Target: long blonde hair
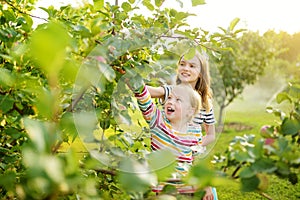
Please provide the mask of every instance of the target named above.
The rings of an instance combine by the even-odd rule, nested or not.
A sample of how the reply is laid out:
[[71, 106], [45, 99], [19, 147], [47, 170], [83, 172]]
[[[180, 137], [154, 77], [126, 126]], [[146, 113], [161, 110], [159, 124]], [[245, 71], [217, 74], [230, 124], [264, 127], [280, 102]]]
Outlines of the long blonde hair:
[[[194, 89], [200, 94], [202, 102], [202, 107], [207, 111], [205, 112], [209, 112], [212, 106], [210, 102], [211, 101], [213, 96], [210, 84], [210, 79], [209, 67], [208, 58], [197, 51], [195, 53], [195, 57], [199, 60], [200, 64], [200, 70], [199, 77], [197, 81]], [[178, 84], [182, 83], [177, 74], [176, 84], [177, 83]], [[182, 55], [179, 60], [178, 65], [180, 62], [184, 57], [184, 55]]]

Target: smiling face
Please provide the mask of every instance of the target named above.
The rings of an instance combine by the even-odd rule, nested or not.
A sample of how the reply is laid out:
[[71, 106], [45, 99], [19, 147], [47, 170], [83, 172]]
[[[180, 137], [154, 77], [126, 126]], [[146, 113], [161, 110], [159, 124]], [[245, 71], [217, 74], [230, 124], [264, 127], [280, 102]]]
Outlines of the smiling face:
[[201, 64], [199, 58], [196, 56], [193, 57], [193, 58], [189, 60], [185, 60], [183, 56], [179, 62], [178, 69], [178, 78], [184, 83], [188, 83], [194, 87], [195, 87], [197, 81], [200, 75], [201, 68]]
[[176, 87], [175, 85], [165, 104], [164, 109], [167, 119], [172, 123], [170, 124], [181, 123], [185, 123], [190, 120], [192, 116], [196, 113], [195, 111], [199, 109], [200, 105], [200, 96], [188, 85], [177, 85]]

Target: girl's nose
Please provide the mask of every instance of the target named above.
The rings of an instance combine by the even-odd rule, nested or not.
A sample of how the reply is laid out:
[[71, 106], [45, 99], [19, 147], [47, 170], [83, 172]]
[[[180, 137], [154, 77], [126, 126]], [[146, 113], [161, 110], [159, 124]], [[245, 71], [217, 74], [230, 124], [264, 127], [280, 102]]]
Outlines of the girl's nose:
[[185, 64], [180, 66], [182, 67], [181, 68], [184, 70], [188, 70], [188, 66]]
[[174, 102], [173, 98], [171, 98], [167, 100], [167, 104], [171, 104], [171, 106]]

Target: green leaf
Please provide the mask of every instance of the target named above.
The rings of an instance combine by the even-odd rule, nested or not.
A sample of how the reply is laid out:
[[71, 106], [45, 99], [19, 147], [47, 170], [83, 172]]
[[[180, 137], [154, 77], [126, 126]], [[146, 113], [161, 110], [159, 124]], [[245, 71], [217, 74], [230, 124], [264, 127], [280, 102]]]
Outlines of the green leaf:
[[155, 175], [151, 174], [149, 169], [148, 169], [146, 164], [143, 164], [129, 158], [126, 158], [121, 161], [118, 177], [121, 184], [124, 189], [129, 192], [143, 192], [147, 191], [150, 187], [152, 185], [156, 184], [157, 181]]
[[127, 110], [123, 110], [120, 112], [115, 113], [115, 114], [114, 118], [115, 117], [117, 122], [120, 124], [125, 125], [123, 124], [130, 126], [128, 125], [132, 125], [131, 117], [128, 112]]
[[154, 7], [150, 1], [151, 0], [143, 0], [142, 2], [143, 4], [148, 10], [153, 11], [154, 9]]
[[56, 140], [56, 138], [55, 125], [50, 123], [46, 122], [39, 121], [28, 118], [23, 118], [25, 128], [28, 133], [29, 137], [34, 145], [35, 150], [41, 153], [47, 152], [50, 153], [53, 146]]
[[211, 185], [212, 182], [216, 175], [214, 171], [211, 169], [210, 169], [209, 165], [206, 161], [202, 160], [201, 161], [193, 165], [188, 174], [187, 179], [188, 183], [192, 185], [198, 186], [201, 188], [203, 188], [205, 186]]
[[250, 168], [252, 167], [246, 167], [240, 172], [239, 176], [242, 178], [249, 178], [253, 177], [256, 173]]
[[100, 127], [104, 130], [108, 129], [110, 126], [110, 120], [108, 119], [101, 119], [100, 122]]
[[106, 64], [102, 62], [98, 62], [98, 67], [101, 73], [100, 77], [102, 75], [104, 75], [107, 80], [111, 82], [115, 79], [116, 75], [115, 72], [110, 65]]
[[[76, 84], [78, 84], [80, 86], [85, 86], [90, 84], [99, 88], [101, 93], [104, 92], [105, 88], [105, 85], [107, 81], [106, 74], [110, 79], [109, 74], [110, 76], [110, 70], [105, 71], [106, 66], [104, 66], [101, 68], [99, 68], [103, 65], [98, 64], [98, 61], [94, 60], [88, 60], [83, 63], [82, 67], [80, 67], [77, 78], [76, 79]], [[102, 69], [104, 71], [104, 75], [100, 70]]]
[[235, 18], [235, 19], [231, 21], [229, 28], [230, 31], [233, 31], [235, 27], [240, 20], [239, 18]]
[[291, 173], [289, 165], [284, 161], [285, 162], [281, 161], [277, 161], [276, 164], [277, 169], [276, 172], [277, 173], [282, 176], [284, 177]]
[[14, 104], [14, 99], [9, 96], [4, 96], [0, 95], [0, 113], [5, 113], [12, 109]]
[[192, 6], [194, 7], [200, 5], [206, 4], [205, 0], [192, 0]]
[[83, 141], [86, 139], [94, 138], [94, 130], [96, 129], [97, 121], [97, 117], [96, 117], [94, 112], [82, 112], [80, 113], [74, 113], [73, 118], [74, 116], [74, 123], [77, 130], [79, 136], [82, 141]]
[[16, 20], [16, 16], [15, 15], [12, 11], [8, 10], [1, 10], [3, 13], [5, 18], [9, 21], [14, 22]]
[[240, 189], [244, 192], [249, 192], [254, 191], [258, 188], [260, 181], [258, 177], [257, 176], [253, 176], [249, 178], [241, 178], [242, 188]]
[[86, 27], [82, 25], [75, 25], [74, 27], [73, 25], [74, 32], [76, 32], [82, 36], [83, 38], [87, 38], [91, 36], [91, 31]]
[[263, 147], [264, 141], [259, 141], [254, 145], [256, 146], [252, 147], [246, 146], [245, 148], [247, 149], [248, 153], [252, 158], [257, 159], [261, 157], [263, 153], [262, 154], [263, 150]]
[[190, 17], [190, 14], [183, 12], [177, 12], [175, 16], [175, 19], [179, 21], [180, 21], [188, 17], [189, 15]]
[[4, 188], [8, 191], [10, 191], [14, 189], [15, 185], [16, 177], [16, 173], [14, 171], [10, 170], [5, 170], [7, 171], [2, 172], [0, 176], [0, 186]]
[[292, 97], [297, 100], [298, 99], [300, 99], [300, 84], [291, 84], [289, 89], [289, 93], [290, 97]]
[[64, 182], [63, 165], [61, 161], [58, 157], [51, 155], [45, 156], [47, 155], [43, 155], [41, 158], [41, 163], [43, 163], [42, 165], [46, 173], [51, 180], [52, 181], [57, 184]]
[[286, 152], [289, 148], [289, 144], [288, 140], [284, 137], [280, 137], [277, 139], [279, 147], [279, 151], [277, 151], [277, 155], [280, 157], [282, 157], [282, 153], [283, 155], [285, 151]]
[[252, 169], [257, 172], [263, 172], [270, 173], [274, 172], [277, 168], [275, 165], [274, 161], [268, 158], [262, 158], [260, 159], [255, 161], [251, 166]]
[[8, 70], [4, 68], [0, 68], [0, 85], [13, 86], [13, 85], [15, 82], [15, 78], [12, 74], [11, 71]]
[[25, 19], [25, 22], [22, 23], [22, 29], [26, 31], [27, 32], [31, 31], [32, 25], [33, 25], [33, 21], [31, 17], [30, 16], [26, 14], [22, 14], [22, 17], [18, 18], [18, 20], [21, 19], [21, 20]]
[[127, 2], [123, 2], [121, 6], [124, 11], [127, 12], [131, 11], [132, 9], [131, 4], [130, 4]]
[[57, 101], [52, 93], [48, 90], [44, 89], [45, 90], [40, 90], [39, 94], [38, 95], [39, 97], [36, 101], [36, 106], [38, 115], [39, 115], [47, 119], [51, 119], [53, 116], [57, 105]]
[[150, 169], [154, 171], [157, 175], [159, 181], [161, 181], [165, 180], [170, 177], [171, 177], [171, 173], [174, 172], [176, 164], [176, 157], [170, 151], [164, 150], [160, 150], [162, 151], [158, 151], [152, 152], [149, 156], [149, 161], [148, 159]]
[[165, 0], [155, 0], [155, 4], [158, 8], [159, 7], [163, 4]]
[[46, 25], [46, 27], [41, 29], [37, 29], [32, 35], [30, 43], [30, 49], [31, 55], [35, 58], [37, 62], [47, 74], [51, 77], [57, 77], [58, 74], [63, 65], [65, 58], [66, 48], [70, 41], [70, 37], [65, 28], [61, 24], [53, 22], [51, 22]]
[[284, 92], [281, 92], [283, 93], [279, 93], [276, 97], [276, 100], [278, 104], [279, 104], [284, 101], [287, 100], [290, 102], [292, 102], [292, 100], [288, 94]]
[[298, 133], [300, 129], [300, 121], [296, 119], [293, 119], [285, 118], [282, 122], [281, 126], [281, 130], [284, 135], [294, 135]]
[[67, 112], [65, 112], [62, 116], [59, 122], [59, 125], [62, 131], [63, 130], [68, 135], [69, 135], [73, 138], [73, 142], [76, 137], [77, 135], [77, 130], [74, 123], [73, 113]]
[[248, 152], [240, 152], [236, 154], [235, 157], [237, 161], [242, 162], [252, 162], [255, 160], [250, 156], [249, 156]]
[[90, 152], [91, 156], [103, 164], [107, 166], [110, 166], [111, 162], [110, 156], [106, 153], [100, 152], [96, 150], [91, 150]]
[[104, 6], [104, 0], [93, 0], [94, 5], [94, 9], [97, 10], [101, 10]]
[[190, 48], [186, 54], [184, 54], [184, 58], [185, 60], [189, 60], [193, 58], [194, 57], [196, 52], [195, 48]]

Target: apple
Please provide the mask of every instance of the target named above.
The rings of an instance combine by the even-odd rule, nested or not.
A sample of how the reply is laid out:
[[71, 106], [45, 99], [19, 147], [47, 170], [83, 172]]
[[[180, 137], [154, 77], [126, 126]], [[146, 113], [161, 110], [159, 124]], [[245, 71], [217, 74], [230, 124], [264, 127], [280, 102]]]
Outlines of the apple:
[[266, 138], [265, 141], [265, 145], [270, 145], [270, 146], [276, 141], [272, 138]]
[[263, 125], [260, 130], [260, 132], [261, 136], [265, 138], [269, 138], [271, 135], [271, 133], [269, 129], [271, 126], [269, 125]]

